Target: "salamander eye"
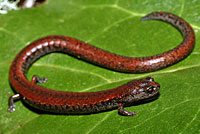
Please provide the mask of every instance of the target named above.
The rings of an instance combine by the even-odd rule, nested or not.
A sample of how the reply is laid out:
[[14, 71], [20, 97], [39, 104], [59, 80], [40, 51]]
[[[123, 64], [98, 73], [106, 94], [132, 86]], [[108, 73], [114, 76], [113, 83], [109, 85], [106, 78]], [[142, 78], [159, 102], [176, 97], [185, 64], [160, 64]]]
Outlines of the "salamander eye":
[[146, 91], [149, 93], [151, 93], [155, 91], [159, 88], [157, 85], [153, 85], [153, 86], [148, 87]]

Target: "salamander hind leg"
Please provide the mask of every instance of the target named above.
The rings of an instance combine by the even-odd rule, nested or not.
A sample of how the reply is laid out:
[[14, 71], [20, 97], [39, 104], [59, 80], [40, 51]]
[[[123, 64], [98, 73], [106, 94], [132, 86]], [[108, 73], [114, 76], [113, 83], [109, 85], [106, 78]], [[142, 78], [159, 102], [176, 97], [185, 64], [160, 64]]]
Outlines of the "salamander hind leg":
[[35, 75], [32, 77], [31, 83], [34, 84], [41, 83], [45, 83], [47, 80], [47, 78], [40, 78], [39, 76]]
[[12, 96], [11, 95], [8, 101], [9, 106], [8, 111], [11, 112], [15, 111], [15, 107], [17, 106], [14, 105], [14, 101], [15, 101], [21, 98], [21, 95], [20, 94], [16, 94]]
[[118, 106], [118, 110], [119, 114], [123, 115], [124, 116], [132, 116], [136, 115], [136, 114], [135, 110], [134, 112], [129, 112], [125, 110], [124, 111], [124, 107], [122, 103], [119, 103]]

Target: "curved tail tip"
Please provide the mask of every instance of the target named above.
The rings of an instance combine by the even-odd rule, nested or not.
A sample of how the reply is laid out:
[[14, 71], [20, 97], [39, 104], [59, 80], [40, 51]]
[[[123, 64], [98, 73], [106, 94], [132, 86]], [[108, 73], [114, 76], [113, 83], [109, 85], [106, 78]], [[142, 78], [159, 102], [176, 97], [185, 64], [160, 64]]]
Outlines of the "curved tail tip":
[[143, 21], [151, 19], [149, 17], [149, 16], [145, 16], [140, 19]]

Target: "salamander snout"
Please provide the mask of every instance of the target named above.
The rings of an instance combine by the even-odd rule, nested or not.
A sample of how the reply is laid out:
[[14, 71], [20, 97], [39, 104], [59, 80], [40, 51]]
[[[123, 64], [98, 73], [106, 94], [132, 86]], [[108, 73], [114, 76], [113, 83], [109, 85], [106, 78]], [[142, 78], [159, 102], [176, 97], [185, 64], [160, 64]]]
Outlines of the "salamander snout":
[[142, 80], [141, 83], [143, 84], [140, 84], [140, 88], [143, 88], [146, 93], [150, 95], [154, 95], [154, 94], [158, 93], [158, 92], [160, 88], [160, 84], [154, 81], [154, 79], [150, 77], [146, 77], [148, 78]]
[[132, 96], [133, 96], [139, 100], [142, 99], [150, 97], [155, 95], [158, 94], [160, 87], [159, 83], [155, 82], [153, 78], [149, 77], [147, 77], [147, 78], [134, 81], [133, 88], [132, 87], [131, 92]]

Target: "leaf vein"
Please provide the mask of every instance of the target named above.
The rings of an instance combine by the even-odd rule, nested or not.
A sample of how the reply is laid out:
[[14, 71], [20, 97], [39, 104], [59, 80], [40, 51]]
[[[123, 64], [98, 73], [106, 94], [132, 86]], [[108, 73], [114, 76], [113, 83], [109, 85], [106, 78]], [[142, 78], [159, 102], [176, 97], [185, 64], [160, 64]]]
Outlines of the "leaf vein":
[[192, 124], [195, 120], [196, 118], [197, 120], [197, 116], [200, 112], [200, 107], [197, 111], [197, 112], [192, 119], [186, 126], [183, 130], [183, 131], [179, 133], [181, 134]]
[[56, 68], [54, 67], [64, 70], [66, 70], [74, 72], [83, 73], [90, 74], [94, 76], [98, 77], [106, 81], [106, 82], [110, 82], [108, 83], [113, 82], [105, 77], [103, 77], [103, 76], [93, 72], [84, 71], [82, 70], [76, 69], [65, 67], [60, 66], [58, 65], [46, 64], [36, 63], [38, 64], [34, 64], [34, 66], [41, 66], [52, 67]]
[[181, 16], [184, 10], [185, 0], [181, 0], [181, 7], [180, 11], [179, 16]]
[[[200, 98], [191, 98], [193, 99], [189, 99], [182, 102], [178, 103], [175, 105], [165, 108], [161, 111], [153, 116], [149, 118], [148, 118], [140, 123], [136, 125], [131, 128], [128, 128], [120, 131], [120, 133], [124, 133], [124, 132], [134, 128], [136, 128], [142, 125], [148, 121], [149, 121], [158, 116], [166, 111], [175, 107], [182, 104], [186, 103], [190, 101], [197, 100], [199, 100]], [[198, 110], [198, 114], [199, 112], [200, 110]]]
[[89, 134], [90, 133], [101, 124], [111, 115], [112, 112], [113, 114], [113, 111], [109, 112], [108, 115], [107, 113], [105, 117], [104, 115], [104, 118], [96, 123], [93, 127], [86, 132], [86, 134]]

